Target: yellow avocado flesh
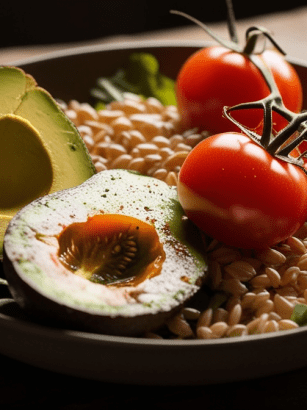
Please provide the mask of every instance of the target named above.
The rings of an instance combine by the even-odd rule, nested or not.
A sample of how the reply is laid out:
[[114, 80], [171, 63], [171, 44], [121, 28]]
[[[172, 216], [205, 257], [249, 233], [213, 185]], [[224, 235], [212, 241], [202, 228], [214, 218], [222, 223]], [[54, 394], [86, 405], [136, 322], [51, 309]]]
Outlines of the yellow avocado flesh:
[[52, 167], [48, 153], [43, 145], [37, 132], [28, 121], [16, 116], [10, 114], [0, 118], [1, 151], [0, 152], [0, 189], [1, 193], [0, 200], [0, 215], [13, 216], [20, 207], [38, 197], [48, 193], [52, 184], [53, 174]]
[[92, 176], [95, 172], [94, 166], [82, 139], [73, 123], [67, 118], [56, 102], [47, 91], [37, 86], [35, 80], [18, 68], [10, 67], [0, 67], [0, 190], [1, 194], [0, 203], [0, 260], [2, 256], [3, 237], [10, 219], [25, 205], [35, 199], [49, 193], [76, 186], [80, 184]]
[[26, 91], [36, 87], [36, 83], [32, 76], [27, 75], [21, 70], [17, 68], [11, 67], [0, 67], [0, 93], [0, 116], [4, 115], [8, 113], [14, 113], [18, 106], [20, 105], [22, 97]]

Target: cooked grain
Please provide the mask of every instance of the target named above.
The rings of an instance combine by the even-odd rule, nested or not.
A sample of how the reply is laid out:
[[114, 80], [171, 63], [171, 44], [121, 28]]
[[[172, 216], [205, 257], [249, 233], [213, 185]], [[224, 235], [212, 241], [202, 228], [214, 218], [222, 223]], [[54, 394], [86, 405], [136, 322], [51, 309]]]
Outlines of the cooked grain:
[[306, 253], [300, 257], [298, 261], [297, 266], [298, 266], [300, 270], [307, 270], [307, 253]]
[[168, 185], [173, 186], [177, 186], [177, 183], [178, 181], [176, 173], [174, 171], [170, 171], [167, 175], [165, 179], [165, 181]]
[[255, 298], [253, 304], [253, 308], [256, 309], [257, 309], [265, 303], [270, 297], [270, 293], [266, 290], [265, 289], [260, 291], [262, 292], [258, 292], [260, 293], [255, 294]]
[[256, 309], [255, 316], [258, 317], [262, 315], [264, 313], [270, 313], [274, 308], [274, 302], [270, 299], [268, 299], [260, 303]]
[[156, 169], [153, 173], [152, 176], [160, 180], [165, 180], [166, 177], [168, 173], [166, 169], [162, 168], [160, 168]]
[[204, 326], [199, 326], [198, 328], [197, 326], [197, 330], [196, 334], [198, 339], [211, 339], [213, 338], [213, 334], [212, 330], [208, 327]]
[[248, 334], [259, 333], [258, 331], [258, 327], [260, 322], [260, 317], [259, 317], [250, 321], [246, 326], [246, 327]]
[[226, 336], [231, 337], [243, 336], [248, 334], [248, 331], [246, 326], [242, 324], [236, 324], [236, 325], [229, 327], [226, 333]]
[[227, 279], [223, 280], [220, 286], [219, 285], [219, 289], [227, 293], [234, 295], [241, 295], [247, 292], [247, 288], [246, 287], [240, 280], [236, 278], [231, 278], [233, 279]]
[[229, 313], [228, 322], [229, 326], [233, 326], [239, 324], [242, 314], [242, 307], [240, 303], [237, 303], [231, 310]]
[[281, 286], [284, 286], [295, 282], [298, 277], [300, 270], [297, 266], [292, 266], [285, 270], [281, 278]]
[[282, 318], [283, 319], [290, 319], [291, 316], [293, 311], [293, 306], [291, 302], [290, 302], [284, 297], [279, 294], [276, 294], [274, 297], [274, 302], [275, 310]]
[[221, 264], [226, 265], [235, 261], [241, 260], [241, 256], [240, 251], [235, 249], [224, 246], [222, 246], [213, 250], [209, 253], [210, 259], [211, 260], [215, 260]]
[[272, 320], [276, 320], [278, 322], [283, 319], [274, 311], [271, 311], [269, 314], [268, 319]]
[[263, 331], [264, 333], [275, 332], [279, 330], [279, 326], [276, 320], [268, 320], [265, 324], [264, 328], [263, 326]]
[[239, 303], [241, 303], [241, 295], [229, 295], [227, 300], [225, 304], [225, 308], [229, 313], [233, 308], [233, 307], [237, 305]]
[[200, 314], [197, 324], [197, 328], [204, 327], [209, 327], [212, 322], [213, 314], [213, 309], [211, 308], [209, 308], [205, 310]]
[[218, 338], [223, 337], [226, 333], [228, 329], [228, 324], [222, 321], [218, 321], [220, 322], [217, 322], [212, 325], [211, 325], [210, 329], [212, 333], [212, 337], [214, 338]]
[[251, 280], [256, 274], [256, 270], [247, 262], [240, 260], [241, 261], [236, 261], [229, 264], [229, 265], [225, 266], [225, 272], [229, 273], [232, 277], [236, 277], [237, 278], [241, 281], [243, 282]]
[[229, 314], [228, 311], [226, 309], [220, 307], [216, 309], [215, 308], [212, 317], [212, 321], [210, 322], [215, 323], [223, 321], [227, 323]]
[[188, 307], [186, 307], [182, 309], [182, 311], [183, 317], [187, 320], [195, 320], [199, 319], [200, 313], [201, 312], [197, 309]]
[[191, 327], [187, 321], [183, 316], [182, 313], [176, 315], [167, 322], [167, 325], [170, 331], [179, 337], [183, 339], [185, 338], [189, 338], [194, 336], [194, 334]]
[[281, 279], [280, 275], [277, 270], [271, 267], [266, 267], [265, 269], [265, 273], [269, 279], [271, 284], [273, 288], [277, 288], [280, 286], [281, 280]]
[[283, 264], [286, 260], [286, 258], [282, 253], [277, 250], [272, 248], [269, 248], [263, 251], [259, 252], [258, 253], [258, 258], [265, 264], [274, 266]]
[[256, 297], [256, 294], [253, 292], [249, 292], [245, 294], [244, 294], [242, 298], [241, 305], [243, 309], [251, 308], [253, 304]]
[[258, 275], [252, 279], [251, 280], [250, 282], [254, 288], [265, 288], [269, 286], [271, 282], [267, 274], [265, 273]]
[[295, 329], [299, 326], [294, 322], [291, 320], [283, 319], [278, 322], [279, 328], [280, 330], [284, 330]]
[[298, 238], [293, 237], [289, 237], [286, 241], [286, 242], [290, 247], [292, 251], [296, 254], [300, 254], [302, 255], [306, 253], [306, 247], [302, 241]]

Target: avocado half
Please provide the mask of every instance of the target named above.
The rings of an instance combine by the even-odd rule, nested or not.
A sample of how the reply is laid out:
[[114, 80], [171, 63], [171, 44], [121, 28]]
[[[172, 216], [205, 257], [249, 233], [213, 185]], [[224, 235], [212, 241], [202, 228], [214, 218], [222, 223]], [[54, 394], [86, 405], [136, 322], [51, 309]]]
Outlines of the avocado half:
[[125, 170], [109, 170], [98, 173], [79, 186], [48, 195], [32, 202], [19, 211], [10, 222], [4, 240], [4, 271], [12, 294], [17, 303], [33, 317], [48, 323], [94, 332], [115, 335], [139, 335], [158, 328], [198, 291], [206, 272], [206, 260], [199, 231], [185, 216], [177, 198], [177, 190], [162, 181]]
[[18, 210], [33, 200], [49, 193], [79, 185], [95, 173], [95, 169], [84, 143], [75, 126], [67, 117], [49, 93], [38, 85], [33, 77], [16, 67], [0, 67], [0, 193], [0, 259], [2, 259], [3, 236], [9, 222]]

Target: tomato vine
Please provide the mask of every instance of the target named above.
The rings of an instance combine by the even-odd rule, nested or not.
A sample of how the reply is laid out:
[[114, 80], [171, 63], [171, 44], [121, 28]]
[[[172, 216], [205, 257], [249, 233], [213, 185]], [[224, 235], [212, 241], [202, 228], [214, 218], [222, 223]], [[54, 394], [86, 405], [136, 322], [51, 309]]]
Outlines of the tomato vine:
[[[244, 248], [262, 248], [274, 245], [293, 235], [307, 219], [307, 170], [303, 162], [304, 152], [297, 154], [297, 150], [301, 143], [307, 140], [307, 112], [301, 112], [302, 89], [298, 76], [292, 71], [292, 84], [285, 75], [281, 80], [264, 57], [266, 51], [255, 52], [260, 35], [270, 40], [279, 54], [285, 54], [272, 38], [267, 30], [261, 27], [250, 27], [246, 33], [246, 43], [243, 48], [239, 46], [235, 29], [232, 8], [229, 8], [230, 41], [219, 39], [204, 25], [193, 18], [188, 17], [204, 28], [220, 45], [213, 49], [218, 62], [204, 50], [187, 62], [202, 64], [205, 58], [210, 75], [216, 68], [218, 73], [217, 82], [212, 84], [212, 79], [205, 84], [207, 94], [195, 104], [193, 93], [187, 88], [182, 95], [178, 94], [185, 105], [181, 107], [183, 114], [197, 112], [201, 114], [198, 118], [214, 121], [220, 126], [220, 117], [224, 116], [228, 128], [214, 133], [196, 146], [187, 157], [181, 168], [177, 187], [179, 199], [188, 217], [205, 233], [229, 245]], [[206, 99], [215, 98], [223, 96], [225, 86], [221, 74], [235, 78], [237, 67], [225, 64], [229, 55], [239, 56], [241, 66], [239, 72], [241, 76], [246, 76], [245, 83], [256, 89], [262, 87], [261, 93], [238, 93], [245, 98], [249, 96], [251, 100], [242, 100], [234, 104], [224, 104], [222, 108], [218, 105], [215, 113], [206, 106]], [[261, 112], [261, 123], [253, 127], [234, 117], [237, 112], [250, 112], [252, 117]], [[191, 85], [192, 71], [190, 66], [178, 80], [179, 87]], [[297, 84], [295, 94], [290, 94], [290, 106], [285, 104], [285, 86], [291, 89], [293, 84]], [[199, 82], [208, 74], [201, 67], [196, 70]], [[230, 83], [230, 90], [235, 95], [236, 88]], [[262, 86], [259, 77], [266, 85], [268, 92]], [[283, 58], [281, 64], [289, 64]], [[185, 13], [175, 12], [186, 17]], [[201, 87], [197, 84], [197, 93]], [[226, 55], [226, 59], [219, 57]]]

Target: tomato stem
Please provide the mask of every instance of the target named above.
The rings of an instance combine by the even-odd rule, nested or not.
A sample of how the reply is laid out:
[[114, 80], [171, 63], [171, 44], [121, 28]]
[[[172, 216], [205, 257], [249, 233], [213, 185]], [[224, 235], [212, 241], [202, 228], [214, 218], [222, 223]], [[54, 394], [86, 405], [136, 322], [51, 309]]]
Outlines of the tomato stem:
[[[246, 32], [246, 43], [244, 48], [243, 49], [243, 53], [249, 55], [256, 53], [255, 50], [258, 41], [261, 36], [265, 38], [265, 39], [269, 39], [270, 41], [273, 45], [280, 53], [284, 55], [286, 54], [283, 50], [274, 39], [271, 35], [271, 33], [265, 28], [261, 26], [253, 26], [249, 28], [248, 28]], [[265, 45], [262, 50], [258, 52], [256, 54], [260, 54], [264, 51]]]
[[[270, 154], [282, 159], [287, 162], [293, 163], [301, 167], [307, 173], [306, 169], [303, 165], [302, 159], [304, 152], [299, 158], [294, 158], [288, 155], [304, 140], [307, 140], [307, 112], [299, 113], [295, 113], [286, 108], [284, 104], [280, 93], [270, 69], [266, 67], [260, 58], [253, 53], [250, 58], [255, 66], [260, 70], [270, 90], [270, 94], [266, 97], [258, 101], [239, 104], [232, 107], [224, 107], [224, 112], [225, 116], [238, 126], [243, 132], [269, 152]], [[263, 109], [263, 128], [261, 136], [250, 129], [241, 124], [230, 115], [230, 112], [245, 109], [259, 109]], [[273, 130], [272, 115], [273, 111], [280, 115], [288, 121], [288, 125], [273, 136]], [[297, 133], [296, 137], [293, 136]]]
[[[284, 129], [280, 131], [270, 144], [268, 148], [268, 152], [276, 153], [279, 155], [288, 155], [293, 149], [299, 145], [301, 141], [306, 139], [306, 135], [307, 131], [306, 124], [303, 123], [307, 121], [307, 112], [303, 113], [297, 114], [292, 113], [290, 122]], [[297, 131], [299, 132], [298, 136], [289, 142], [287, 144], [288, 139]], [[287, 143], [281, 150], [280, 147], [284, 144]]]
[[[225, 39], [223, 39], [218, 36], [205, 24], [201, 22], [195, 18], [183, 12], [175, 10], [174, 10], [169, 11], [173, 14], [176, 14], [184, 17], [188, 19], [196, 24], [204, 30], [209, 36], [215, 40], [221, 45], [233, 51], [238, 52], [243, 52], [236, 41], [229, 41]], [[234, 36], [236, 39], [236, 33], [234, 29], [234, 32], [230, 32], [230, 37]]]
[[[286, 156], [290, 154], [292, 150], [294, 150], [302, 141], [306, 140], [307, 128], [304, 128], [297, 138], [296, 138], [285, 146], [283, 149], [278, 152], [278, 155], [281, 156]], [[305, 152], [301, 154], [299, 158], [301, 158], [307, 153]]]
[[255, 49], [260, 37], [265, 37], [265, 39], [269, 39], [276, 49], [285, 55], [285, 53], [273, 38], [270, 33], [267, 29], [261, 26], [253, 26], [247, 29], [245, 36], [246, 36], [246, 43], [244, 47], [240, 47], [237, 31], [234, 11], [233, 8], [232, 0], [225, 0], [227, 8], [227, 22], [228, 30], [230, 37], [230, 41], [223, 39], [215, 34], [208, 26], [197, 19], [183, 12], [175, 10], [170, 10], [170, 13], [179, 15], [193, 22], [203, 29], [210, 37], [216, 41], [221, 45], [233, 51], [248, 55], [249, 56], [255, 53]]
[[233, 42], [238, 44], [239, 42], [238, 36], [237, 33], [235, 17], [232, 0], [226, 0], [227, 12], [227, 21], [228, 29], [230, 36], [230, 37]]

